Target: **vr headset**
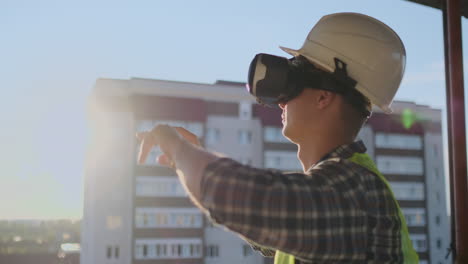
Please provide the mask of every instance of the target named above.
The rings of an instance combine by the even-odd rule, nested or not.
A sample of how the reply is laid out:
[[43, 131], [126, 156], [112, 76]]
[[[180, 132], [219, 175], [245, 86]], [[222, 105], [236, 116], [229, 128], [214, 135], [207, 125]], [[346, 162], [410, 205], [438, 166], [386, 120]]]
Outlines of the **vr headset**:
[[334, 57], [335, 65], [335, 71], [330, 73], [317, 68], [304, 57], [300, 56], [289, 59], [273, 55], [260, 53], [255, 56], [250, 65], [248, 79], [247, 90], [254, 96], [260, 104], [276, 108], [279, 103], [285, 103], [297, 96], [301, 93], [304, 88], [310, 88], [326, 90], [344, 95], [347, 101], [354, 106], [367, 117], [370, 116], [370, 110], [367, 106], [368, 99], [355, 89], [356, 81], [347, 75], [346, 63]]

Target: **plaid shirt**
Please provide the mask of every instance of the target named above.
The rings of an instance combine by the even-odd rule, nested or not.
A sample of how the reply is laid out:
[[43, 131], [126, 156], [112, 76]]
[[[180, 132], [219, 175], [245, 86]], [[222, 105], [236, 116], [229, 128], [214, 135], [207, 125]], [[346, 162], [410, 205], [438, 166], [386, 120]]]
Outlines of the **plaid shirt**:
[[400, 232], [402, 223], [399, 218], [397, 204], [385, 183], [374, 173], [348, 159], [355, 153], [363, 153], [367, 150], [361, 140], [347, 145], [341, 146], [325, 156], [305, 173], [286, 173], [279, 171], [253, 168], [239, 163], [231, 159], [223, 158], [211, 163], [206, 167], [201, 184], [202, 204], [206, 209], [214, 222], [222, 225], [242, 236], [266, 256], [273, 256], [276, 249], [285, 252], [304, 262], [337, 263], [397, 263], [403, 261]]

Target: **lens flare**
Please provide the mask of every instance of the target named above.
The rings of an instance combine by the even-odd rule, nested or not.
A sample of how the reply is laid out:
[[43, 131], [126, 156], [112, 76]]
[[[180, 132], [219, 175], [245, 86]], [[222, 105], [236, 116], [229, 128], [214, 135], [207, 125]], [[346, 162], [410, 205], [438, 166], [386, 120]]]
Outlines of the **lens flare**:
[[401, 118], [402, 125], [407, 129], [410, 129], [418, 119], [416, 113], [415, 113], [410, 109], [407, 108], [402, 111]]

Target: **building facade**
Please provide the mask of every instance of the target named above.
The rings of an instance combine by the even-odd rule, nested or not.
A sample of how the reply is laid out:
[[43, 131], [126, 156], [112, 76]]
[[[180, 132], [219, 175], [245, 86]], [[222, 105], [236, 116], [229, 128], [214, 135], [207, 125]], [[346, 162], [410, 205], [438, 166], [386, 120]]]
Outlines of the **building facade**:
[[[152, 150], [146, 163], [140, 166], [136, 162], [138, 147], [135, 137], [135, 132], [148, 130], [161, 123], [184, 127], [196, 134], [207, 149], [222, 153], [240, 162], [257, 167], [273, 168], [283, 170], [303, 170], [296, 156], [297, 148], [282, 136], [280, 110], [257, 105], [242, 83], [219, 81], [214, 84], [203, 84], [133, 78], [129, 80], [99, 79], [89, 102], [89, 118], [92, 129], [92, 138], [86, 162], [81, 264], [194, 263], [267, 263], [271, 261], [260, 256], [236, 235], [220, 227], [212, 225], [190, 201], [172, 170], [157, 165], [156, 158], [160, 152], [157, 148]], [[403, 102], [395, 102], [395, 114], [389, 116], [376, 112], [359, 134], [379, 168], [389, 180], [406, 218], [414, 245], [424, 263], [446, 263], [443, 257], [450, 241], [445, 199], [445, 180], [444, 176], [440, 110]]]

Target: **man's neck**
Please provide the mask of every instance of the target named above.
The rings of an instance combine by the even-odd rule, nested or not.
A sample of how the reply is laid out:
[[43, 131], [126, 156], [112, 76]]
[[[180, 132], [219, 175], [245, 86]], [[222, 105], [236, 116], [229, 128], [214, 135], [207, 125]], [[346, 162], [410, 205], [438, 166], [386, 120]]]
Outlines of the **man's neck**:
[[298, 157], [303, 167], [304, 173], [308, 170], [322, 158], [329, 153], [338, 147], [342, 145], [352, 143], [355, 139], [351, 137], [338, 137], [335, 135], [323, 135], [325, 136], [309, 137], [309, 140], [297, 143], [298, 147]]

